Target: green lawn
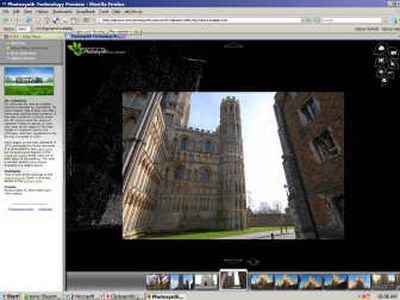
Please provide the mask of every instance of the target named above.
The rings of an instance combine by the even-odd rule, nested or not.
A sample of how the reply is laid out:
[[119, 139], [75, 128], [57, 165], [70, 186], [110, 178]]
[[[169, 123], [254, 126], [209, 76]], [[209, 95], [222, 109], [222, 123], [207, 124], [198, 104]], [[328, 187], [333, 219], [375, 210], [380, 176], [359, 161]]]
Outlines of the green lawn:
[[54, 95], [54, 86], [50, 85], [52, 86], [5, 86], [5, 95]]
[[[274, 231], [275, 230], [280, 231], [280, 227], [252, 227], [245, 230], [239, 231], [224, 231], [190, 232], [175, 234], [167, 234], [153, 235], [144, 237], [144, 238], [155, 239], [177, 240], [200, 239], [209, 239], [225, 237], [233, 236], [238, 235], [255, 233], [262, 232]], [[292, 227], [288, 227], [288, 229], [290, 228]]]

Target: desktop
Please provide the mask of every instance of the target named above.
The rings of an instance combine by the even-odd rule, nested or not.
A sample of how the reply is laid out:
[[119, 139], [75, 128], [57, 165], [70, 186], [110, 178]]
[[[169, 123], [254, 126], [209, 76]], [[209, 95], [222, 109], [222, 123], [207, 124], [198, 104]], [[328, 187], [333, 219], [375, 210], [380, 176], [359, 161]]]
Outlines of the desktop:
[[0, 75], [0, 190], [0, 300], [82, 299], [266, 299], [397, 299], [400, 295], [400, 269], [397, 250], [395, 180], [390, 167], [395, 168], [397, 154], [394, 142], [397, 110], [395, 102], [400, 93], [400, 1], [369, 1], [362, 4], [336, 1], [318, 2], [265, 1], [204, 3], [123, 1], [119, 2], [41, 1], [6, 1], [1, 4]]

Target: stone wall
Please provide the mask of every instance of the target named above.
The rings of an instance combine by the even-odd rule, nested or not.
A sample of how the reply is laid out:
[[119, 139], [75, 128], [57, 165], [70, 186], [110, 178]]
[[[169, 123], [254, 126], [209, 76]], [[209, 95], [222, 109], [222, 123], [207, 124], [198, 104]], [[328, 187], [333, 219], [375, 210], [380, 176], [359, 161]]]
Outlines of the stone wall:
[[[312, 238], [339, 239], [344, 237], [344, 93], [340, 92], [297, 92], [295, 93], [278, 93], [275, 97], [275, 105], [279, 130], [285, 134], [280, 134], [283, 152], [283, 161], [290, 194], [289, 202], [297, 228], [296, 236], [300, 238]], [[307, 235], [311, 227], [315, 237]]]
[[249, 213], [247, 219], [248, 223], [248, 227], [256, 227], [277, 226], [285, 225], [292, 226], [293, 224], [290, 216], [286, 214], [273, 213], [271, 214], [267, 213], [263, 213], [255, 214]]
[[[168, 127], [167, 130], [171, 138], [168, 160], [163, 163], [164, 173], [160, 191], [158, 197], [159, 201], [152, 222], [151, 233], [172, 232], [179, 232], [195, 230], [211, 230], [215, 229], [220, 193], [219, 171], [218, 167], [219, 163], [219, 136], [210, 132], [180, 127]], [[209, 141], [210, 145], [207, 152], [205, 144]]]
[[[158, 203], [157, 198], [161, 184], [162, 178], [161, 162], [165, 161], [167, 153], [165, 145], [165, 125], [161, 108], [159, 104], [160, 94], [152, 94], [146, 93], [140, 94], [129, 93], [131, 94], [124, 94], [123, 134], [124, 138], [123, 169], [123, 211], [122, 215], [123, 221], [123, 234], [124, 238], [133, 238], [149, 231], [152, 222], [154, 211]], [[142, 100], [147, 105], [143, 107], [139, 106]], [[138, 111], [136, 113], [131, 113], [132, 108]], [[138, 99], [137, 103], [133, 99]], [[131, 130], [132, 126], [136, 130]]]

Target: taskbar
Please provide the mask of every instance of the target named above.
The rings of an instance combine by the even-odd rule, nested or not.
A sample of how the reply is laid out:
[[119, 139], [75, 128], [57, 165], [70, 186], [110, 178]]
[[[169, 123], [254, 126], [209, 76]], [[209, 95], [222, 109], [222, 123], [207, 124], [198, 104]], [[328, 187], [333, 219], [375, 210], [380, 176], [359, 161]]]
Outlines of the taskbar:
[[339, 299], [343, 300], [374, 299], [399, 299], [400, 295], [400, 291], [330, 291], [326, 292], [314, 291], [278, 291], [262, 292], [250, 291], [244, 292], [236, 291], [216, 291], [200, 292], [196, 291], [192, 292], [178, 291], [150, 291], [118, 291], [102, 292], [94, 291], [78, 292], [70, 291], [72, 292], [58, 293], [0, 293], [0, 299], [13, 300], [106, 300], [186, 300], [215, 299], [230, 299], [234, 300], [243, 298], [255, 300], [273, 299], [282, 300], [318, 300], [322, 299], [331, 300], [335, 300]]

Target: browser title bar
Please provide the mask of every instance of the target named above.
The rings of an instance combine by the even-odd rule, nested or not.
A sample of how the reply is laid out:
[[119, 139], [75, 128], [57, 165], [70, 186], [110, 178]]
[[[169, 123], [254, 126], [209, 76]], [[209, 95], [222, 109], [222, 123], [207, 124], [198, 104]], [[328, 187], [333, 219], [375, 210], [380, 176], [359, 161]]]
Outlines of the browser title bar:
[[37, 1], [21, 0], [16, 0], [12, 1], [0, 1], [1, 7], [19, 7], [23, 8], [30, 7], [32, 8], [37, 7], [384, 7], [388, 6], [388, 2], [394, 2], [385, 0], [225, 0], [221, 1], [209, 0], [130, 0], [108, 1], [82, 1], [41, 0]]

